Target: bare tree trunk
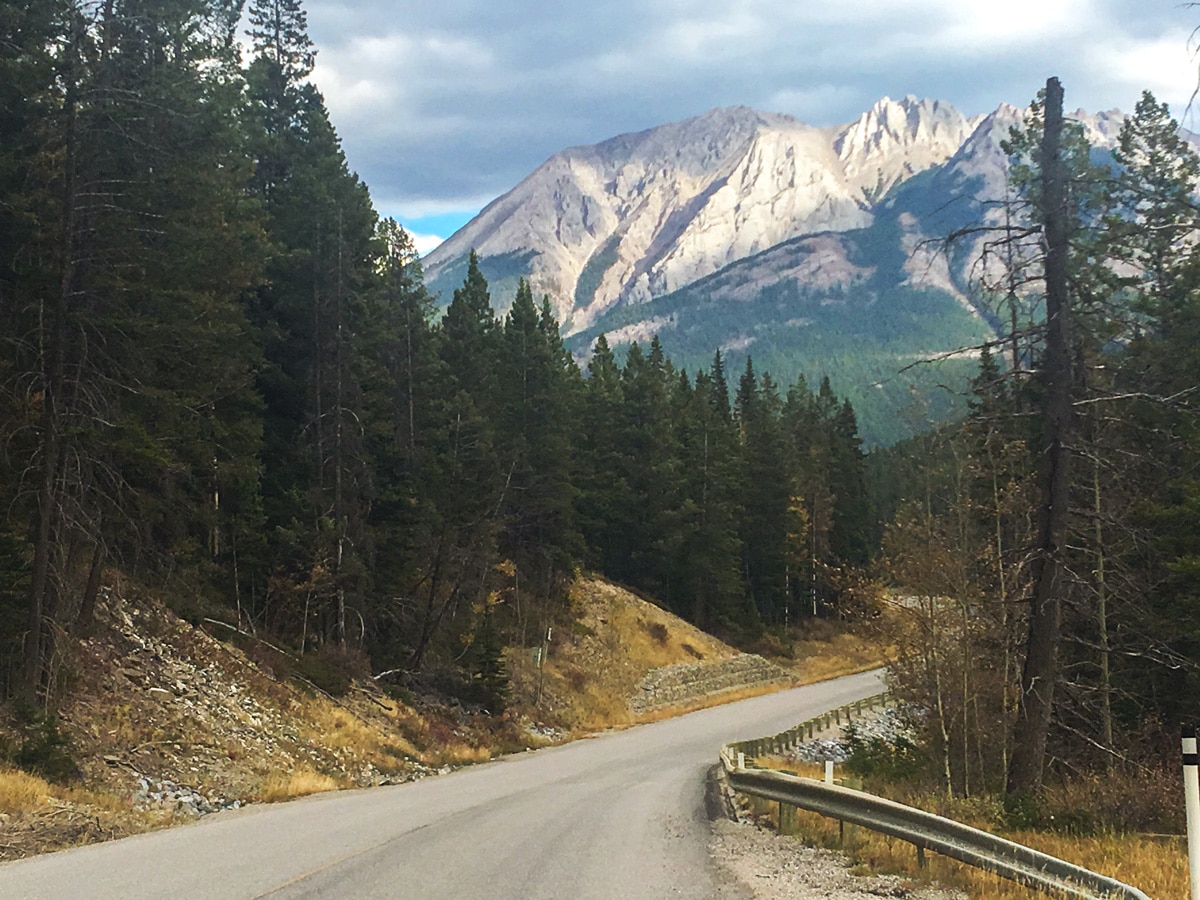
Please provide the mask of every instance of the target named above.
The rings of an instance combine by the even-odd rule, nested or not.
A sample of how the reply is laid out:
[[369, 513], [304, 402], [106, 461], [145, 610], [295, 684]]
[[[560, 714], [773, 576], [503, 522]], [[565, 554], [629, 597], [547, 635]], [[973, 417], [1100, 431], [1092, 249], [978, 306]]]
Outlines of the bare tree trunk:
[[1047, 81], [1042, 155], [1043, 212], [1046, 248], [1045, 263], [1047, 336], [1042, 370], [1045, 437], [1041, 470], [1041, 497], [1037, 547], [1031, 570], [1033, 579], [1029, 630], [1007, 787], [1010, 794], [1031, 794], [1041, 790], [1047, 739], [1058, 677], [1063, 567], [1069, 509], [1072, 366], [1069, 347], [1070, 313], [1067, 273], [1068, 236], [1066, 198], [1066, 173], [1061, 151], [1063, 91], [1057, 78]]
[[90, 627], [94, 618], [97, 599], [101, 585], [103, 568], [106, 557], [106, 549], [103, 541], [97, 538], [94, 548], [87, 582], [79, 613], [76, 622], [75, 628], [78, 633], [86, 633]]
[[24, 666], [20, 693], [26, 700], [35, 701], [44, 674], [47, 603], [51, 588], [50, 567], [54, 536], [53, 521], [58, 517], [60, 496], [56, 489], [61, 465], [61, 407], [66, 377], [67, 314], [70, 298], [75, 288], [76, 177], [77, 155], [75, 88], [68, 86], [63, 112], [66, 127], [63, 154], [63, 183], [61, 233], [62, 269], [58, 289], [48, 312], [49, 324], [45, 323], [47, 311], [43, 308], [39, 325], [39, 355], [42, 367], [41, 428], [40, 442], [41, 464], [29, 599], [29, 616], [24, 648]]
[[1094, 533], [1096, 548], [1096, 580], [1098, 600], [1097, 619], [1100, 647], [1101, 699], [1101, 723], [1104, 746], [1109, 753], [1105, 765], [1111, 770], [1114, 739], [1111, 703], [1110, 640], [1107, 619], [1107, 588], [1105, 580], [1105, 555], [1103, 543], [1102, 508], [1102, 495], [1100, 479], [1100, 464], [1098, 456], [1094, 462], [1093, 476], [1094, 510]]
[[1004, 549], [1002, 507], [994, 460], [992, 466], [992, 480], [998, 586], [1001, 609], [1001, 636], [1003, 647], [1003, 661], [1001, 691], [1001, 760], [1004, 771], [1007, 772], [1009, 761], [1008, 720], [1010, 704], [1010, 690], [1012, 667], [1011, 650], [1009, 636], [1009, 615], [1007, 583], [1004, 565]]

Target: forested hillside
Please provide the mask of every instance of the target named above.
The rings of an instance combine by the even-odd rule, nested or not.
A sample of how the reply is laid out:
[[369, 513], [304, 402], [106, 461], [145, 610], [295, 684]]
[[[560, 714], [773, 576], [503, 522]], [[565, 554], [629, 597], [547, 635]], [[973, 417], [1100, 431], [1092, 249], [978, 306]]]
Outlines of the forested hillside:
[[[1010, 797], [1041, 793], [1044, 779], [1074, 783], [1074, 827], [1154, 830], [1175, 816], [1175, 800], [1144, 780], [1177, 767], [1178, 725], [1192, 721], [1200, 664], [1200, 445], [1196, 414], [1200, 373], [1200, 260], [1196, 251], [1198, 162], [1166, 108], [1147, 93], [1122, 127], [1113, 165], [1097, 165], [1082, 129], [1061, 117], [1062, 88], [1053, 80], [1008, 142], [1015, 199], [1001, 225], [988, 232], [995, 268], [987, 280], [1008, 333], [984, 351], [967, 420], [877, 454], [870, 467], [879, 521], [885, 523], [880, 572], [907, 592], [911, 626], [893, 670], [901, 688], [929, 715], [921, 724], [928, 774], [941, 791], [958, 796], [1007, 791]], [[1016, 820], [1053, 826], [1053, 813], [1035, 804], [1008, 806]], [[1086, 776], [1104, 772], [1103, 791]]]
[[487, 695], [502, 691], [501, 646], [531, 640], [565, 614], [566, 585], [581, 564], [642, 589], [704, 626], [737, 638], [751, 638], [766, 624], [828, 608], [845, 594], [840, 566], [867, 562], [867, 505], [854, 412], [824, 385], [783, 390], [749, 364], [731, 389], [721, 359], [692, 376], [675, 369], [658, 346], [631, 349], [622, 367], [600, 345], [583, 375], [564, 349], [549, 303], [524, 288], [501, 321], [474, 260], [443, 318], [435, 320], [411, 240], [393, 221], [379, 221], [365, 185], [350, 171], [320, 94], [307, 79], [315, 54], [298, 0], [251, 0], [248, 9], [253, 56], [243, 63], [237, 43], [241, 5], [233, 0], [125, 0], [103, 3], [0, 3], [3, 31], [0, 268], [0, 493], [6, 513], [0, 533], [0, 676], [4, 691], [49, 704], [63, 687], [65, 636], [86, 633], [108, 572], [162, 588], [190, 617], [216, 616], [304, 653], [374, 671], [452, 667]]

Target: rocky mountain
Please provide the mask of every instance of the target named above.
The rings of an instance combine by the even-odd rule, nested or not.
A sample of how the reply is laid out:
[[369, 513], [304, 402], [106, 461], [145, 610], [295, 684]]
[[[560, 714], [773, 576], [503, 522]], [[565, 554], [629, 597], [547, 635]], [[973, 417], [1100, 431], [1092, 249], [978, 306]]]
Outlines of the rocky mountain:
[[[675, 363], [693, 372], [721, 348], [733, 370], [748, 356], [785, 388], [801, 373], [812, 382], [825, 376], [856, 405], [863, 435], [871, 443], [890, 443], [962, 408], [961, 390], [977, 365], [971, 354], [956, 352], [987, 339], [997, 320], [978, 292], [985, 235], [946, 246], [941, 238], [967, 226], [999, 223], [1006, 190], [1006, 157], [1001, 144], [1024, 111], [1004, 103], [988, 116], [968, 118], [944, 103], [910, 97], [895, 101], [885, 98], [849, 125], [818, 129], [786, 116], [737, 107], [557, 154], [425, 259], [427, 280], [446, 302], [463, 279], [469, 249], [476, 248], [499, 311], [505, 311], [519, 277], [530, 278], [535, 294], [549, 294], [571, 348], [582, 363], [596, 335], [604, 333], [615, 348], [658, 335]], [[1124, 115], [1116, 110], [1093, 114], [1074, 113], [1101, 157], [1112, 149]]]
[[461, 280], [468, 252], [477, 250], [500, 307], [505, 308], [519, 276], [530, 278], [535, 294], [549, 294], [567, 334], [583, 330], [614, 307], [647, 302], [713, 273], [722, 267], [797, 236], [867, 227], [873, 220], [873, 207], [896, 184], [952, 157], [978, 124], [944, 103], [910, 97], [897, 101], [884, 98], [855, 122], [841, 127], [815, 128], [788, 116], [739, 107], [715, 109], [698, 117], [558, 153], [425, 258], [427, 281], [446, 298]]

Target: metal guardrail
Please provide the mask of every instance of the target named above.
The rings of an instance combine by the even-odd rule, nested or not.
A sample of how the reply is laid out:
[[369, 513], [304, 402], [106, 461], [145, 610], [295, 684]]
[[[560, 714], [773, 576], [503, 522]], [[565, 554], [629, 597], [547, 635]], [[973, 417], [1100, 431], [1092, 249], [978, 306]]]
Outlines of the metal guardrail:
[[739, 753], [746, 758], [779, 752], [795, 745], [811, 724], [844, 716], [849, 710], [861, 711], [863, 703], [877, 704], [887, 696], [880, 695], [814, 719], [779, 735], [726, 745], [720, 752], [727, 779], [735, 790], [862, 826], [910, 842], [922, 853], [927, 849], [1039, 890], [1086, 900], [1151, 900], [1145, 893], [1133, 887], [1052, 856], [955, 821], [863, 792], [779, 772], [738, 767]]

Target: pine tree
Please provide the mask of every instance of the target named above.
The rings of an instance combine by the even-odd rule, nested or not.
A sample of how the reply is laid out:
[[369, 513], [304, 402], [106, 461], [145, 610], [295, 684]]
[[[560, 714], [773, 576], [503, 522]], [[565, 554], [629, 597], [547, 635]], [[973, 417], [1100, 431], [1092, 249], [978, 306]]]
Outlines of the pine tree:
[[593, 348], [583, 395], [578, 451], [579, 458], [577, 483], [580, 492], [577, 503], [579, 521], [587, 549], [586, 558], [594, 566], [613, 577], [620, 577], [630, 555], [628, 523], [632, 520], [634, 500], [626, 475], [622, 446], [624, 431], [620, 369], [604, 335], [599, 335]]
[[[680, 537], [673, 587], [672, 605], [682, 615], [703, 628], [740, 636], [750, 636], [758, 629], [758, 613], [743, 584], [741, 558], [742, 547], [738, 532], [739, 460], [737, 434], [731, 417], [727, 390], [712, 375], [703, 371], [697, 373], [694, 390], [688, 386], [686, 377], [681, 375], [673, 402], [680, 411], [678, 435], [682, 501], [679, 514]], [[721, 358], [718, 352], [712, 370], [723, 379]]]
[[668, 543], [677, 535], [672, 517], [678, 501], [676, 453], [669, 399], [669, 371], [660, 343], [654, 338], [649, 355], [645, 355], [636, 341], [630, 346], [621, 377], [623, 421], [623, 478], [632, 495], [633, 507], [628, 511], [627, 530], [624, 540], [629, 553], [617, 577], [652, 593], [668, 594], [670, 576], [668, 563], [671, 553]]
[[[30, 696], [46, 684], [51, 632], [88, 618], [106, 556], [148, 576], [218, 555], [214, 538], [233, 527], [230, 511], [253, 528], [257, 423], [249, 376], [256, 357], [235, 298], [258, 278], [257, 223], [243, 192], [249, 169], [232, 126], [240, 92], [233, 35], [238, 12], [232, 3], [122, 1], [93, 8], [70, 4], [42, 24], [51, 29], [24, 71], [42, 79], [29, 101], [47, 104], [36, 152], [24, 158], [26, 194], [8, 208], [37, 215], [12, 235], [32, 262], [17, 294], [39, 282], [34, 317], [13, 306], [13, 333], [23, 339], [12, 365], [39, 396], [38, 431], [22, 470], [40, 472], [36, 506], [29, 510], [33, 540], [24, 690]], [[84, 566], [89, 573], [80, 590], [74, 574]], [[215, 501], [222, 489], [231, 503], [221, 510]]]
[[743, 462], [742, 507], [740, 532], [743, 548], [744, 572], [748, 591], [764, 620], [779, 625], [788, 615], [789, 573], [785, 558], [793, 480], [780, 421], [782, 410], [777, 391], [768, 374], [760, 380], [754, 374], [752, 359], [748, 357], [745, 371], [741, 378], [736, 398], [736, 411], [741, 437], [741, 450]]
[[499, 403], [500, 439], [509, 462], [510, 484], [506, 496], [506, 547], [521, 569], [538, 579], [547, 593], [580, 553], [580, 539], [574, 523], [575, 488], [572, 482], [572, 424], [575, 418], [573, 382], [578, 376], [558, 337], [558, 325], [545, 301], [540, 313], [535, 309], [529, 284], [522, 279], [504, 325], [500, 362], [501, 398]]

